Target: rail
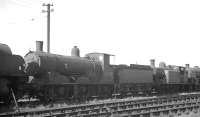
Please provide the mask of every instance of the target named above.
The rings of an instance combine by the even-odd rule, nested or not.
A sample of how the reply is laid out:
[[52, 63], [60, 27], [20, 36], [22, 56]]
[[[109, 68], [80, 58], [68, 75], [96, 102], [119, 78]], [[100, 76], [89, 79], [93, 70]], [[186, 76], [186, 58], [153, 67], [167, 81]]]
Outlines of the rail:
[[45, 116], [43, 117], [65, 116], [88, 117], [105, 116], [109, 116], [115, 114], [117, 114], [121, 116], [132, 116], [147, 115], [145, 116], [157, 115], [163, 113], [176, 113], [188, 111], [192, 110], [196, 110], [200, 108], [200, 94], [189, 94], [191, 95], [170, 96], [153, 98], [136, 100], [125, 100], [102, 103], [92, 104], [87, 104], [75, 106], [57, 108], [53, 108], [40, 110], [34, 110], [30, 111], [18, 112], [6, 113], [0, 114], [0, 116], [4, 117], [17, 116]]

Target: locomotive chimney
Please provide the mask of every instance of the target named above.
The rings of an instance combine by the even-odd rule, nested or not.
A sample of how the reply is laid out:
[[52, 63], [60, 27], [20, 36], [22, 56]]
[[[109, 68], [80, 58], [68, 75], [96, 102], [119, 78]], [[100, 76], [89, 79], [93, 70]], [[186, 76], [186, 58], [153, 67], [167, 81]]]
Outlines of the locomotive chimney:
[[155, 59], [150, 59], [150, 65], [153, 69], [155, 66]]
[[43, 41], [36, 41], [36, 51], [41, 51], [39, 52], [43, 51]]
[[185, 67], [188, 68], [191, 66], [189, 64], [185, 64]]
[[76, 46], [74, 46], [71, 51], [71, 56], [78, 57], [80, 57], [80, 51], [78, 47]]

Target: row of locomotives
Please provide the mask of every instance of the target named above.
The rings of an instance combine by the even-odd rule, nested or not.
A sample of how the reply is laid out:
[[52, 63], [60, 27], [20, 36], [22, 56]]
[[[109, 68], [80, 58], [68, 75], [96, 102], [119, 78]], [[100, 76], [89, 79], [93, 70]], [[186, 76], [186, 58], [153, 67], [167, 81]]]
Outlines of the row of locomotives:
[[37, 40], [36, 47], [36, 51], [31, 51], [26, 54], [24, 58], [25, 62], [25, 67], [24, 71], [29, 77], [29, 83], [31, 87], [29, 87], [29, 96], [33, 96], [42, 100], [47, 101], [63, 99], [74, 100], [74, 99], [83, 100], [91, 98], [108, 98], [112, 96], [118, 96], [122, 97], [126, 96], [145, 95], [159, 94], [163, 94], [194, 91], [199, 89], [199, 85], [200, 71], [198, 67], [192, 68], [188, 66], [185, 67], [168, 65], [168, 66], [163, 62], [160, 63], [159, 67], [155, 67], [155, 59], [150, 60], [150, 65], [140, 65], [136, 64], [124, 65], [110, 65], [110, 57], [114, 55], [103, 53], [90, 53], [85, 55], [85, 57], [80, 57], [80, 50], [75, 46], [71, 52], [71, 56], [61, 55], [43, 52], [43, 42]]
[[80, 57], [79, 50], [76, 46], [73, 48], [71, 52], [72, 56], [59, 55], [50, 53], [47, 53], [42, 50], [43, 42], [41, 41], [37, 41], [36, 44], [36, 51], [31, 51], [26, 54], [24, 58], [25, 62], [25, 72], [29, 77], [29, 83], [31, 84], [32, 88], [30, 88], [30, 95], [45, 101], [52, 101], [62, 99], [68, 99], [68, 100], [80, 98], [82, 99], [85, 97], [93, 95], [92, 93], [97, 93], [93, 90], [95, 86], [101, 79], [102, 75], [102, 69], [101, 64], [100, 62], [88, 57]]
[[167, 65], [163, 62], [160, 62], [159, 67], [156, 68], [155, 65], [155, 61], [154, 59], [151, 65], [154, 70], [155, 74], [154, 75], [154, 88], [157, 93], [162, 94], [170, 94], [174, 93], [187, 92], [198, 91], [199, 89], [199, 76], [200, 70], [198, 67], [190, 68], [188, 63], [185, 67], [181, 66], [170, 65], [166, 66]]
[[165, 62], [160, 62], [159, 67], [155, 67], [155, 60], [153, 59], [150, 60], [150, 65], [146, 65], [130, 64], [130, 66], [126, 65], [110, 65], [109, 62], [109, 56], [108, 54], [104, 54], [100, 55], [96, 53], [92, 53], [99, 56], [95, 57], [98, 58], [104, 58], [98, 60], [101, 61], [103, 68], [103, 75], [102, 79], [100, 83], [105, 84], [109, 84], [110, 88], [107, 88], [107, 91], [111, 93], [109, 94], [119, 95], [123, 97], [125, 96], [148, 95], [154, 95], [154, 94], [158, 95], [169, 94], [173, 94], [183, 92], [189, 92], [198, 91], [200, 87], [199, 88], [200, 78], [200, 68], [196, 67], [192, 68], [191, 69], [187, 63], [185, 67], [181, 66], [176, 66], [170, 65], [166, 66]]
[[136, 64], [124, 65], [114, 65], [110, 64], [110, 57], [114, 55], [103, 53], [89, 53], [84, 56], [86, 57], [80, 57], [80, 51], [78, 47], [72, 47], [71, 56], [48, 53], [43, 51], [43, 41], [36, 41], [36, 51], [29, 51], [23, 58], [17, 55], [13, 55], [10, 49], [7, 45], [1, 44], [0, 45], [0, 100], [10, 102], [14, 97], [19, 98], [23, 96], [33, 97], [46, 102], [66, 99], [69, 100], [85, 100], [91, 98], [108, 98], [112, 96], [118, 96], [122, 97], [127, 96], [143, 95], [164, 94], [182, 92], [187, 92], [199, 90], [200, 76], [200, 68], [197, 67], [191, 68], [187, 64], [185, 67], [168, 65], [168, 66], [162, 61], [157, 68], [155, 65], [155, 59], [150, 60], [150, 65], [140, 65]]
[[21, 92], [20, 89], [20, 85], [25, 83], [26, 82], [26, 78], [23, 71], [24, 60], [21, 56], [17, 55], [13, 55], [11, 50], [8, 45], [4, 44], [0, 44], [0, 102], [8, 104], [8, 103], [12, 102], [21, 96], [19, 92]]

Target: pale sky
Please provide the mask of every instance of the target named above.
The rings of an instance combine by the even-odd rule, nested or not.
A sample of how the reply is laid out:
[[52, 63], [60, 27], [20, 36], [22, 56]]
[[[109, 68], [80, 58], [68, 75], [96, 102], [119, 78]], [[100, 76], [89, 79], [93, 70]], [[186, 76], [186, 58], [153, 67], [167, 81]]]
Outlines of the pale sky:
[[42, 3], [53, 3], [54, 12], [51, 13], [51, 53], [70, 55], [71, 49], [75, 44], [80, 48], [81, 56], [83, 56], [87, 53], [94, 52], [99, 52], [108, 53], [116, 55], [115, 60], [115, 64], [129, 64], [133, 63], [144, 64], [149, 64], [149, 59], [156, 58], [156, 66], [161, 61], [167, 62], [165, 64], [182, 65], [188, 63], [192, 66], [196, 65], [200, 66], [200, 40], [200, 0], [56, 0], [52, 1], [48, 0], [0, 0], [0, 43], [8, 44], [11, 48], [14, 54], [18, 54], [23, 56], [30, 50], [35, 50], [35, 41], [38, 40], [44, 41], [44, 49], [46, 52], [46, 14], [40, 11], [47, 8], [42, 6]]

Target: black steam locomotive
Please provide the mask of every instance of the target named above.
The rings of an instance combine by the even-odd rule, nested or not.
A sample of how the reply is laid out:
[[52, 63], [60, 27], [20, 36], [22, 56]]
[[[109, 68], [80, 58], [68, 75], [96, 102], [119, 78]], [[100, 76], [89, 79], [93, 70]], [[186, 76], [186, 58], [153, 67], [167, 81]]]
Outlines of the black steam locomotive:
[[89, 53], [84, 57], [80, 57], [78, 48], [74, 47], [72, 50], [72, 56], [58, 55], [44, 52], [42, 49], [43, 42], [37, 40], [36, 51], [31, 51], [26, 54], [24, 58], [17, 55], [13, 55], [9, 47], [3, 44], [0, 45], [0, 89], [0, 99], [5, 101], [9, 99], [11, 93], [15, 94], [17, 99], [25, 95], [37, 98], [44, 101], [62, 99], [87, 99], [91, 97], [98, 97], [105, 98], [110, 97], [113, 95], [118, 95], [122, 96], [143, 94], [147, 95], [151, 95], [152, 93], [156, 93], [160, 94], [195, 91], [199, 90], [200, 76], [200, 68], [196, 67], [190, 68], [188, 64], [186, 67], [176, 66], [167, 66], [162, 61], [158, 67], [155, 67], [155, 60], [151, 60], [151, 65], [140, 65], [136, 64], [124, 65], [110, 65], [110, 54], [100, 53]]
[[19, 86], [20, 85], [26, 83], [27, 79], [23, 71], [24, 67], [23, 68], [24, 63], [25, 63], [23, 58], [21, 56], [17, 55], [13, 55], [10, 48], [6, 45], [4, 44], [0, 44], [0, 78], [0, 100], [3, 101], [1, 100], [8, 102], [6, 101], [11, 100], [10, 94], [12, 90], [12, 92], [16, 92], [18, 90]]

